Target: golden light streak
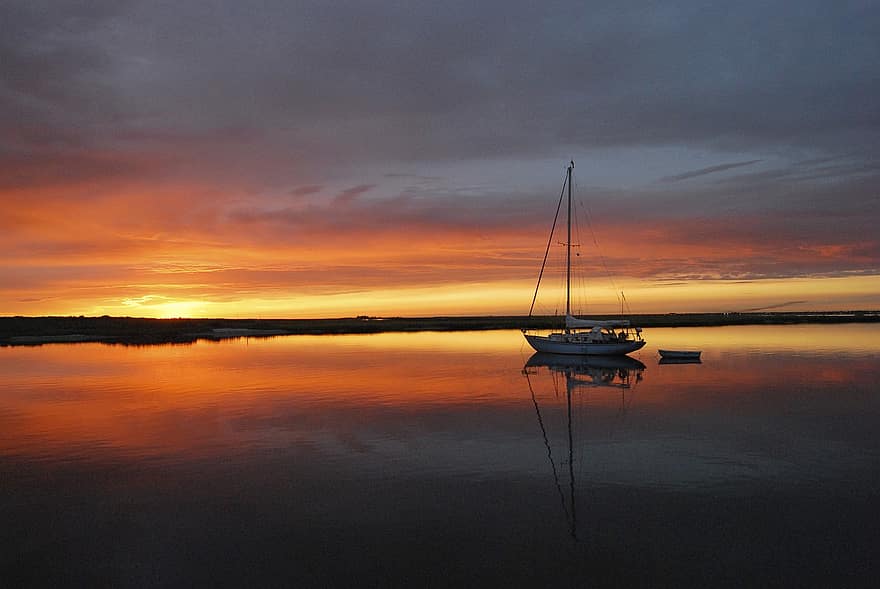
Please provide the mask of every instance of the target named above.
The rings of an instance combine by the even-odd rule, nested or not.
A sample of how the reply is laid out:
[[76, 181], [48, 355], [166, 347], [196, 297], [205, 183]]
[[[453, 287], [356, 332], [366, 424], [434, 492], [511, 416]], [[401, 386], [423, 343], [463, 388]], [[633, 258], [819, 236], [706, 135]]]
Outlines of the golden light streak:
[[[404, 316], [521, 315], [527, 314], [534, 286], [530, 280], [467, 282], [418, 287], [363, 288], [335, 294], [321, 290], [296, 293], [297, 288], [255, 287], [240, 294], [211, 284], [173, 285], [168, 284], [97, 288], [86, 287], [65, 296], [5, 304], [4, 315], [113, 315], [161, 318], [180, 317], [275, 318], [377, 316]], [[617, 284], [624, 291], [631, 313], [740, 312], [762, 309], [830, 311], [880, 308], [880, 276], [854, 276], [841, 278], [762, 280], [744, 282], [722, 281], [699, 281], [671, 284], [628, 281]], [[581, 314], [611, 314], [621, 312], [615, 291], [609, 287], [591, 289], [585, 305], [574, 309]], [[536, 314], [552, 314], [559, 306], [538, 304]], [[20, 298], [25, 299], [37, 293], [20, 293]], [[125, 294], [115, 299], [113, 291], [121, 291]]]

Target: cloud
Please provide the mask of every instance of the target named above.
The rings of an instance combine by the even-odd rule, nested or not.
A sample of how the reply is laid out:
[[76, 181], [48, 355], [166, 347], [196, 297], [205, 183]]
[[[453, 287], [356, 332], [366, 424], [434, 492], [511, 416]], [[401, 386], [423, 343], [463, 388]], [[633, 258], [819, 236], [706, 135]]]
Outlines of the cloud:
[[116, 119], [120, 112], [113, 86], [113, 55], [103, 43], [92, 35], [94, 31], [108, 24], [124, 10], [125, 4], [114, 2], [48, 2], [37, 0], [33, 2], [6, 2], [0, 8], [0, 109], [0, 123], [4, 130], [2, 142], [11, 147], [75, 146], [87, 141]]
[[298, 186], [290, 190], [289, 194], [299, 197], [305, 197], [317, 193], [321, 191], [323, 187], [320, 185], [306, 185], [302, 186]]
[[140, 155], [99, 150], [77, 149], [57, 149], [48, 147], [35, 152], [31, 150], [21, 153], [8, 153], [0, 156], [0, 190], [14, 191], [32, 189], [62, 188], [69, 192], [71, 188], [77, 186], [101, 184], [105, 188], [112, 184], [146, 176], [162, 168], [161, 158], [150, 158]]
[[751, 165], [759, 162], [762, 160], [751, 160], [747, 161], [716, 165], [661, 178], [661, 182], [675, 182], [714, 173]]
[[[29, 97], [26, 109], [49, 100], [62, 130], [90, 134], [114, 121], [124, 127], [200, 133], [221, 128], [249, 128], [268, 142], [325, 166], [342, 156], [365, 161], [389, 158], [420, 161], [522, 154], [547, 154], [568, 146], [651, 145], [691, 142], [727, 147], [797, 145], [835, 149], [845, 145], [870, 145], [878, 130], [874, 97], [880, 88], [877, 78], [861, 75], [879, 60], [877, 9], [870, 4], [798, 3], [709, 6], [701, 2], [643, 5], [636, 3], [559, 1], [537, 6], [530, 2], [412, 2], [404, 9], [391, 2], [285, 2], [269, 0], [256, 9], [232, 3], [122, 4], [63, 3], [65, 10], [13, 10], [8, 28], [22, 31], [8, 42], [4, 79], [15, 80], [15, 93]], [[74, 21], [74, 29], [60, 36], [56, 33]]]
[[134, 307], [142, 306], [159, 305], [166, 303], [172, 300], [167, 297], [158, 295], [145, 295], [143, 296], [123, 299], [122, 305]]
[[752, 312], [765, 311], [798, 305], [808, 302], [805, 300], [794, 300], [767, 306], [747, 309], [744, 309], [743, 312]]
[[345, 189], [336, 195], [333, 202], [334, 205], [343, 206], [350, 204], [356, 199], [370, 190], [375, 187], [375, 185], [369, 184], [363, 184]]
[[142, 3], [5, 3], [2, 9], [0, 120], [13, 157], [87, 157], [93, 148], [106, 154], [123, 147], [122, 155], [162, 154], [161, 168], [129, 174], [190, 173], [228, 183], [233, 176], [253, 185], [309, 187], [326, 184], [331, 170], [403, 162], [452, 162], [478, 158], [545, 158], [580, 150], [689, 144], [713, 149], [746, 151], [792, 148], [815, 152], [868, 151], [876, 156], [878, 117], [872, 97], [880, 93], [880, 79], [862, 74], [880, 60], [878, 13], [870, 3], [845, 5], [824, 2], [777, 4], [750, 2], [721, 7], [697, 2], [644, 5], [638, 3], [554, 1], [540, 6], [530, 2], [411, 2], [404, 9], [392, 2], [268, 1], [257, 9], [232, 2]]

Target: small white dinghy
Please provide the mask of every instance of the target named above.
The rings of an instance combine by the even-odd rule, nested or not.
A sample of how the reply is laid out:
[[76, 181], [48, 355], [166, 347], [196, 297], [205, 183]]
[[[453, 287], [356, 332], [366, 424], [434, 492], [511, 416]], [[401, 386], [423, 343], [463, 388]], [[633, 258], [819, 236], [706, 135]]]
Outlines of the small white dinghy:
[[668, 350], [659, 349], [658, 351], [661, 357], [665, 359], [688, 360], [696, 360], [700, 359], [701, 351]]

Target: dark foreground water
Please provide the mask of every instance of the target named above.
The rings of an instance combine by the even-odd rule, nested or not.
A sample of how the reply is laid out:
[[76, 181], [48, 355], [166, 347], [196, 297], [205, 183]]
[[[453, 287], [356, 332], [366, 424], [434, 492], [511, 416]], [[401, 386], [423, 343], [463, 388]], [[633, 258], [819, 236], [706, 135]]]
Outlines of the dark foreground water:
[[[880, 578], [880, 364], [880, 325], [654, 329], [637, 362], [581, 363], [531, 355], [518, 332], [299, 337], [140, 347], [81, 344], [0, 349], [0, 586], [169, 587], [475, 586], [870, 587]], [[659, 364], [656, 347], [704, 349], [702, 364]]]

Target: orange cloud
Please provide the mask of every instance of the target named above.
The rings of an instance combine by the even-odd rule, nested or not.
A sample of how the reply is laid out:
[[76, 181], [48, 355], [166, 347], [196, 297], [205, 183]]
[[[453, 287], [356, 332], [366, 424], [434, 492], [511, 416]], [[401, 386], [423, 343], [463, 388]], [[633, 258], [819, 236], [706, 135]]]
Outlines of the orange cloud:
[[[0, 243], [5, 271], [0, 280], [0, 300], [6, 314], [116, 314], [154, 316], [241, 316], [416, 315], [526, 312], [546, 241], [548, 219], [534, 210], [547, 199], [491, 193], [461, 196], [434, 188], [427, 192], [415, 185], [401, 189], [378, 183], [340, 184], [292, 183], [282, 189], [258, 189], [236, 177], [236, 171], [219, 172], [212, 181], [182, 175], [170, 156], [154, 157], [139, 154], [81, 154], [78, 159], [61, 158], [49, 169], [84, 166], [73, 174], [54, 173], [41, 181], [10, 183], [1, 190], [5, 213], [0, 219]], [[668, 217], [639, 213], [633, 200], [631, 215], [613, 214], [596, 226], [581, 225], [576, 258], [591, 288], [590, 312], [614, 312], [620, 308], [619, 291], [624, 289], [634, 311], [741, 310], [804, 300], [803, 309], [880, 306], [871, 290], [880, 244], [860, 234], [848, 235], [827, 227], [821, 218], [806, 218], [789, 226], [757, 213]], [[559, 305], [550, 301], [542, 309], [552, 313]], [[749, 280], [748, 288], [734, 283]]]

